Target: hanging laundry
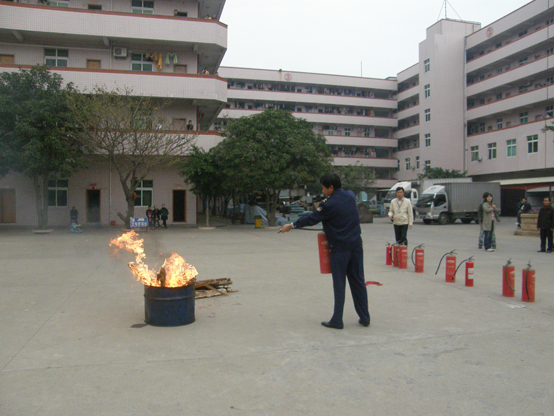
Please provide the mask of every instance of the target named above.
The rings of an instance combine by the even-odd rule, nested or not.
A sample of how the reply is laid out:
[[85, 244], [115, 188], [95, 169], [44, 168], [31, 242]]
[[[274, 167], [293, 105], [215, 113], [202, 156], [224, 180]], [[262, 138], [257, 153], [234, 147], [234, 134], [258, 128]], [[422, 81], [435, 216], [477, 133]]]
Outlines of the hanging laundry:
[[177, 53], [168, 53], [166, 57], [166, 62], [165, 60], [166, 65], [169, 65], [170, 63], [170, 59], [173, 58], [173, 64], [175, 65], [179, 64], [178, 63]]

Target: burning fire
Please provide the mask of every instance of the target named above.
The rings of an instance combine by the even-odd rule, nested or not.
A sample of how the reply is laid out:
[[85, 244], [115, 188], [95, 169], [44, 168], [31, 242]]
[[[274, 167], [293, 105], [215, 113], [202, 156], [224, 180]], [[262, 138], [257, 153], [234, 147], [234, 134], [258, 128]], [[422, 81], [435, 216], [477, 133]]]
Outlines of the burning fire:
[[132, 230], [112, 240], [109, 245], [117, 249], [122, 249], [135, 254], [135, 261], [128, 264], [134, 276], [146, 286], [167, 287], [180, 287], [189, 285], [195, 282], [195, 279], [198, 273], [192, 265], [187, 264], [186, 260], [174, 252], [164, 262], [160, 269], [156, 274], [155, 270], [149, 270], [148, 266], [143, 261], [146, 257], [143, 246], [143, 239], [139, 239], [137, 234]]

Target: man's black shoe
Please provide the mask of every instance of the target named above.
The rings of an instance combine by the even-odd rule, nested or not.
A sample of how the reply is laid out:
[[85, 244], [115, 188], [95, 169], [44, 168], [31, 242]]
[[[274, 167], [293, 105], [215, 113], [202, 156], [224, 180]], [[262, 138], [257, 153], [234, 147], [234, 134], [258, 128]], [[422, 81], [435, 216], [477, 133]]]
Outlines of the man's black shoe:
[[343, 329], [343, 324], [339, 325], [329, 322], [321, 322], [321, 325], [328, 328], [341, 329]]
[[544, 250], [540, 250], [536, 252], [542, 252], [543, 253], [547, 251]]
[[362, 321], [360, 318], [359, 323], [360, 324], [364, 326], [364, 327], [368, 327], [370, 324], [370, 322], [369, 321], [365, 322], [367, 321]]

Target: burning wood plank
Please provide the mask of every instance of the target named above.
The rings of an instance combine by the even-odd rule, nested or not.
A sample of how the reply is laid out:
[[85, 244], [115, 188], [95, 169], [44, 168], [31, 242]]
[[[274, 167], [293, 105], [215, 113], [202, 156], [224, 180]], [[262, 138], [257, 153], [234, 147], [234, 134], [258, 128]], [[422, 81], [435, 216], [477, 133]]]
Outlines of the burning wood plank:
[[219, 278], [221, 279], [216, 279], [197, 281], [195, 283], [195, 298], [201, 298], [217, 296], [228, 296], [228, 292], [236, 292], [236, 290], [232, 290], [228, 287], [234, 282], [229, 278]]

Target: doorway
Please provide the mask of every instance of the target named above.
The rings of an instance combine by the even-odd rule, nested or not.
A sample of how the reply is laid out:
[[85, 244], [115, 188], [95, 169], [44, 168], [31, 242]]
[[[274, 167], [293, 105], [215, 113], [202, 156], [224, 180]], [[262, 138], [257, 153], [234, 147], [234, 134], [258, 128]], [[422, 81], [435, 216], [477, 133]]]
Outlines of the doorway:
[[16, 209], [15, 189], [0, 189], [0, 223], [15, 223], [16, 221], [15, 217]]
[[87, 223], [100, 223], [100, 190], [86, 190], [86, 213]]
[[186, 190], [173, 190], [173, 222], [186, 222]]

